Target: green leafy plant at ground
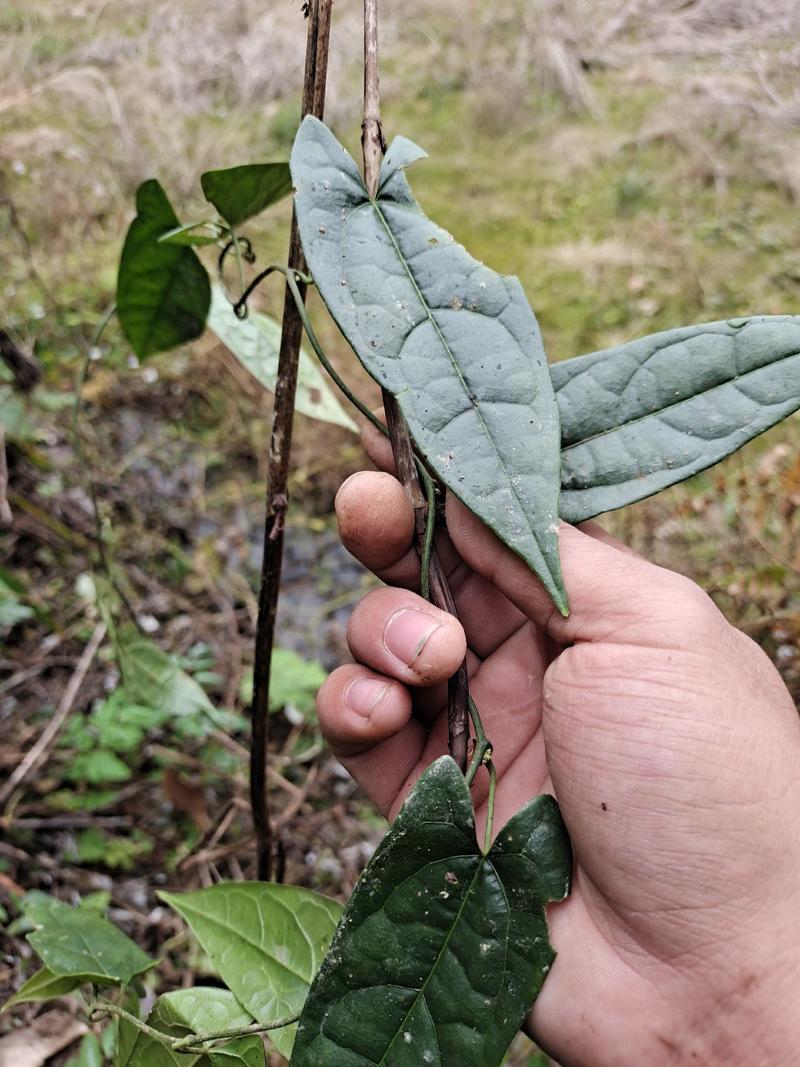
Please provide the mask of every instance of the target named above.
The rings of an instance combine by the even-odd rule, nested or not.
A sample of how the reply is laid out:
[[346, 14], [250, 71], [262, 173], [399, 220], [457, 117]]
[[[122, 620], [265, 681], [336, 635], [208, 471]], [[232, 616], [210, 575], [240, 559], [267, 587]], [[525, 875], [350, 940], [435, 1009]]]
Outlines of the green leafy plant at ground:
[[[563, 615], [569, 610], [558, 554], [559, 519], [576, 522], [646, 497], [706, 469], [800, 408], [800, 317], [751, 317], [676, 328], [549, 367], [536, 318], [518, 281], [484, 267], [421, 212], [403, 171], [425, 154], [402, 136], [393, 141], [381, 163], [374, 110], [365, 113], [365, 175], [318, 117], [304, 117], [288, 163], [261, 163], [205, 173], [200, 186], [220, 217], [181, 224], [157, 181], [142, 184], [119, 267], [117, 310], [121, 327], [141, 360], [198, 336], [208, 323], [257, 378], [293, 403], [294, 386], [282, 369], [289, 330], [248, 314], [248, 297], [267, 276], [280, 275], [319, 362], [342, 387], [304, 309], [304, 288], [313, 284], [363, 366], [385, 392], [386, 427], [353, 396], [357, 409], [389, 436], [416, 507], [423, 594], [447, 606], [434, 551], [437, 510], [446, 490], [456, 495], [532, 568]], [[299, 890], [266, 884], [222, 885], [185, 896], [163, 895], [191, 927], [228, 990], [200, 988], [162, 995], [144, 1021], [135, 1009], [137, 986], [152, 965], [103, 928], [120, 957], [113, 964], [91, 949], [100, 929], [61, 904], [34, 908], [31, 944], [46, 965], [17, 995], [14, 1002], [91, 986], [90, 1014], [115, 1018], [117, 1064], [201, 1062], [263, 1064], [262, 1030], [296, 1066], [423, 1063], [497, 1065], [553, 964], [544, 908], [569, 892], [571, 861], [568, 838], [553, 798], [538, 798], [517, 813], [493, 840], [494, 766], [479, 712], [460, 679], [461, 709], [471, 720], [473, 748], [467, 768], [446, 756], [423, 775], [363, 874], [346, 910]], [[147, 729], [133, 711], [164, 702], [172, 714], [221, 721], [199, 685], [130, 624], [108, 617], [124, 681], [117, 715], [96, 707], [88, 727], [101, 746], [76, 760], [75, 777], [88, 785], [113, 780], [116, 755]], [[237, 227], [290, 191], [289, 172], [296, 191], [295, 214], [305, 262], [269, 266], [247, 282], [254, 247]], [[479, 773], [488, 776], [488, 823], [482, 843], [475, 836], [470, 787]], [[313, 384], [307, 398], [320, 416], [347, 426], [350, 421], [326, 389]], [[283, 701], [304, 714], [315, 679], [298, 676], [287, 687]], [[219, 283], [215, 288], [195, 249], [217, 246]], [[320, 380], [297, 343], [294, 355], [305, 382]], [[278, 537], [287, 502], [271, 500], [278, 519], [265, 538]], [[239, 277], [235, 289], [224, 271], [234, 263]], [[78, 930], [87, 952], [75, 949]]]

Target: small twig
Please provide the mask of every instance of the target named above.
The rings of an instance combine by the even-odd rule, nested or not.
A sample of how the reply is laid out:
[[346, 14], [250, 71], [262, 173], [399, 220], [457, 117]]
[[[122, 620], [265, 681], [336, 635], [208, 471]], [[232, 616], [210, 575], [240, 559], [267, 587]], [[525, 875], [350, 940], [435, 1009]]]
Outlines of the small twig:
[[[457, 614], [447, 578], [432, 541], [428, 502], [420, 484], [411, 436], [397, 401], [391, 393], [382, 389], [383, 404], [398, 475], [411, 501], [415, 515], [415, 536], [417, 551], [426, 564], [425, 570], [429, 578], [431, 602], [451, 614]], [[377, 0], [364, 0], [364, 117], [362, 127], [362, 142], [365, 183], [371, 199], [377, 196], [381, 161], [385, 143], [381, 124], [378, 63]], [[465, 662], [450, 680], [448, 687], [448, 739], [450, 753], [462, 771], [466, 771], [469, 733], [468, 678]]]
[[57, 709], [38, 739], [6, 782], [0, 789], [0, 805], [4, 804], [16, 789], [42, 761], [57, 735], [73, 706], [88, 671], [106, 633], [105, 623], [101, 622], [96, 626], [91, 638], [79, 660], [75, 670], [63, 693]]
[[[285, 517], [288, 505], [288, 478], [302, 325], [293, 294], [288, 286], [285, 296], [269, 459], [269, 470], [266, 499], [263, 556], [255, 645], [251, 764], [251, 799], [257, 842], [257, 873], [260, 880], [272, 877], [274, 846], [267, 775], [269, 752], [269, 687], [282, 562]], [[313, 0], [310, 4], [302, 110], [302, 117], [310, 113], [321, 120], [324, 109], [332, 0]], [[293, 214], [288, 261], [289, 270], [306, 274], [306, 269], [296, 218]], [[305, 295], [304, 285], [299, 291]]]

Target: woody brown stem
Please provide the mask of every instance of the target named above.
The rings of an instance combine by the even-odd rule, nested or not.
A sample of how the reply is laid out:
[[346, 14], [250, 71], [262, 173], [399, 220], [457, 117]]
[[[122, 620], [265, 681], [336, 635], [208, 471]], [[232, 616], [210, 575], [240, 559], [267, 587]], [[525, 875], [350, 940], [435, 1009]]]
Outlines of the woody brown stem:
[[[287, 285], [284, 305], [272, 431], [269, 452], [269, 468], [266, 499], [263, 555], [255, 645], [250, 792], [257, 846], [258, 879], [266, 880], [272, 878], [275, 847], [267, 782], [269, 750], [269, 694], [271, 659], [274, 640], [283, 551], [285, 521], [288, 508], [288, 480], [302, 323], [293, 295]], [[332, 0], [311, 0], [308, 6], [308, 30], [302, 106], [302, 116], [313, 114], [321, 120], [324, 109]], [[288, 261], [289, 268], [305, 274], [307, 270], [296, 221], [293, 215]], [[306, 286], [298, 282], [299, 293], [305, 298]]]

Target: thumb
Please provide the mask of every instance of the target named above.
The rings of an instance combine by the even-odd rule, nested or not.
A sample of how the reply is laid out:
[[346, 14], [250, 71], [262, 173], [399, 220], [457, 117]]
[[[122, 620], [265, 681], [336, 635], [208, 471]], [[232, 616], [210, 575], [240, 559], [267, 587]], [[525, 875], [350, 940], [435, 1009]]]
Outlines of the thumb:
[[694, 646], [700, 633], [707, 639], [710, 627], [725, 626], [724, 618], [708, 596], [694, 582], [562, 522], [559, 535], [562, 571], [570, 605], [570, 615], [565, 619], [557, 610], [542, 585], [524, 561], [506, 546], [454, 496], [448, 493], [446, 507], [447, 526], [454, 545], [465, 562], [504, 593], [523, 612], [559, 644], [605, 641], [665, 648]]

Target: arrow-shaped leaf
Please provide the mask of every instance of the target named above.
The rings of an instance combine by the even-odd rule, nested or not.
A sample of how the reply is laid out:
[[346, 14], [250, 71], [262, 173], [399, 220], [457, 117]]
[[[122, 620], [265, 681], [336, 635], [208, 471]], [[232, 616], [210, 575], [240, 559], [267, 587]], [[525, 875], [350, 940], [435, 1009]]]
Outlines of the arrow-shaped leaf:
[[[304, 1003], [309, 987], [327, 948], [342, 909], [338, 903], [306, 889], [263, 883], [222, 884], [184, 894], [160, 894], [163, 899], [181, 915], [196, 936], [223, 980], [244, 1008], [264, 1026], [298, 1013]], [[296, 1027], [292, 1025], [270, 1032], [269, 1037], [284, 1055], [290, 1055]]]
[[127, 233], [119, 266], [117, 290], [117, 312], [122, 329], [140, 360], [193, 339], [203, 332], [210, 301], [210, 286], [207, 273], [191, 248], [157, 240], [164, 234], [179, 227], [180, 223], [158, 181], [149, 179], [138, 188], [136, 200], [137, 214]]
[[259, 213], [291, 192], [292, 184], [288, 164], [283, 162], [242, 165], [230, 168], [205, 172], [201, 177], [201, 185], [206, 198], [230, 225], [234, 226]]
[[773, 316], [717, 322], [662, 332], [613, 348], [555, 364], [550, 368], [561, 416], [562, 458], [560, 512], [565, 521], [578, 522], [644, 498], [706, 469], [800, 408], [800, 316]]
[[348, 904], [301, 1015], [291, 1067], [366, 1067], [380, 1064], [386, 1067], [497, 1067], [540, 988], [555, 956], [548, 939], [545, 904], [565, 897], [569, 888], [572, 853], [554, 798], [545, 795], [529, 803], [506, 824], [487, 856], [477, 843], [470, 793], [454, 761], [445, 756], [426, 770], [362, 876]]
[[537, 323], [517, 279], [498, 275], [471, 257], [450, 235], [427, 219], [413, 198], [401, 169], [421, 155], [419, 148], [398, 137], [384, 159], [377, 200], [371, 201], [354, 162], [325, 126], [312, 117], [305, 118], [297, 135], [290, 162], [296, 193], [295, 207], [305, 255], [325, 304], [369, 373], [397, 398], [416, 443], [439, 478], [533, 568], [562, 612], [567, 610], [558, 554], [559, 433], [558, 413]]

